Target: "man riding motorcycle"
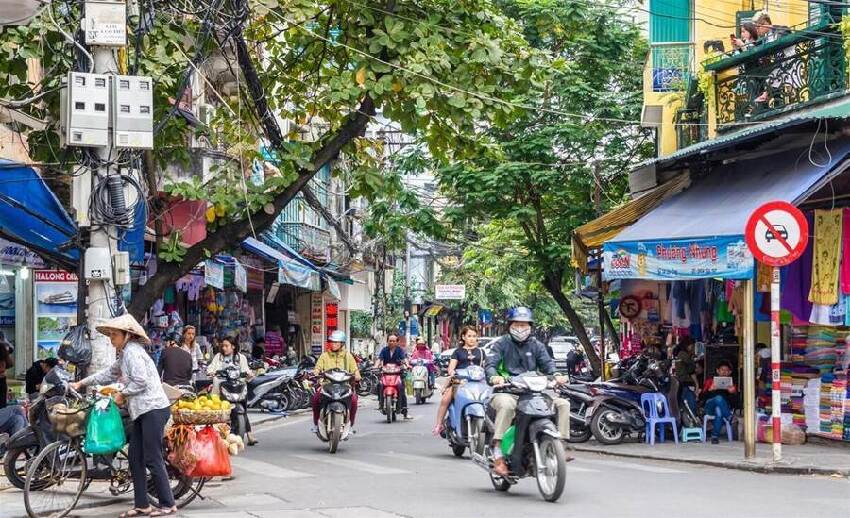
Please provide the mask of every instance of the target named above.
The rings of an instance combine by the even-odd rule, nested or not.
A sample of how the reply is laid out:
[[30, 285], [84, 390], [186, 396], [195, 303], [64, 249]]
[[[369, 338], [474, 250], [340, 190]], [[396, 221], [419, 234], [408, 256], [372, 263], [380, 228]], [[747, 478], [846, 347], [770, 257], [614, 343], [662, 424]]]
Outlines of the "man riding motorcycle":
[[[345, 349], [346, 336], [343, 331], [336, 330], [331, 333], [329, 340], [330, 349], [322, 353], [317, 362], [314, 371], [317, 376], [328, 370], [339, 369], [352, 374], [356, 382], [360, 382], [361, 376], [356, 360], [352, 354]], [[313, 424], [313, 433], [318, 432], [318, 423], [323, 402], [321, 390], [317, 390], [312, 396]], [[358, 404], [357, 391], [352, 391], [351, 397], [350, 424], [353, 429]]]
[[[515, 307], [508, 312], [509, 333], [499, 338], [491, 347], [487, 357], [485, 368], [488, 379], [492, 385], [504, 384], [508, 376], [517, 376], [530, 371], [537, 371], [549, 375], [554, 375], [556, 383], [563, 384], [568, 382], [567, 378], [556, 373], [555, 362], [541, 342], [531, 335], [533, 320], [532, 310], [525, 307]], [[510, 428], [516, 413], [518, 396], [505, 393], [498, 393], [493, 396], [490, 405], [496, 412], [493, 443], [494, 463], [493, 471], [496, 475], [504, 477], [509, 475], [509, 469], [502, 455], [501, 442], [504, 433]], [[558, 429], [562, 438], [569, 438], [570, 412], [568, 400], [555, 397], [553, 401], [558, 415]]]
[[[387, 345], [380, 352], [375, 362], [375, 368], [380, 371], [384, 365], [392, 364], [404, 367], [408, 364], [406, 352], [398, 346], [399, 338], [398, 334], [391, 332], [387, 337]], [[407, 399], [403, 377], [398, 386], [399, 400], [401, 411], [405, 418], [408, 419]], [[379, 384], [378, 396], [379, 402], [379, 409], [383, 409], [383, 386]]]

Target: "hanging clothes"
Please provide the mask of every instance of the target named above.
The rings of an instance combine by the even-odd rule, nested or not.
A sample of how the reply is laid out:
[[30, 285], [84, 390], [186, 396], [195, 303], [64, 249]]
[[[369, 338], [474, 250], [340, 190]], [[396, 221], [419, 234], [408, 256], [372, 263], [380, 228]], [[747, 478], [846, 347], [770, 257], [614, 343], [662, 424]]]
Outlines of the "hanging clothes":
[[842, 225], [841, 260], [840, 275], [841, 293], [845, 295], [850, 294], [850, 209], [844, 208], [843, 210]]
[[814, 304], [830, 306], [838, 303], [839, 275], [839, 262], [841, 255], [842, 222], [843, 214], [841, 210], [815, 210], [814, 239], [814, 250], [812, 270], [812, 283], [808, 299]]
[[846, 317], [846, 304], [843, 296], [838, 304], [828, 306], [824, 305], [814, 304], [812, 308], [812, 312], [809, 318], [809, 323], [827, 326], [841, 326], [845, 325]]
[[757, 262], [757, 271], [756, 292], [769, 293], [771, 288], [772, 276], [772, 267]]
[[[814, 238], [810, 237], [810, 242], [799, 259], [782, 269], [781, 308], [789, 310], [798, 321], [807, 322], [813, 307], [808, 299], [812, 278], [813, 246], [811, 242]], [[810, 229], [814, 229], [814, 220], [812, 212], [806, 212], [805, 214]]]

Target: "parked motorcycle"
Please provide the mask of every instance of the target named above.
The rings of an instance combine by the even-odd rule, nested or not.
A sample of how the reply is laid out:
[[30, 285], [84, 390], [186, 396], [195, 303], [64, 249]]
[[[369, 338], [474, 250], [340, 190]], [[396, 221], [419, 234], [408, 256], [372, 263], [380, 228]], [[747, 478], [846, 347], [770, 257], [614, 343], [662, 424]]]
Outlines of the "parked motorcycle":
[[391, 423], [397, 420], [397, 414], [401, 412], [400, 403], [401, 400], [398, 391], [398, 387], [401, 383], [402, 377], [402, 370], [401, 366], [393, 364], [388, 364], [383, 366], [381, 379], [383, 399], [383, 405], [380, 410], [385, 415], [387, 423]]
[[338, 369], [332, 369], [322, 373], [322, 377], [328, 381], [321, 387], [321, 411], [316, 435], [324, 442], [328, 442], [329, 453], [336, 453], [340, 441], [346, 440], [350, 430], [350, 419], [352, 392], [352, 382], [353, 376], [348, 372]]
[[241, 437], [245, 440], [247, 435], [247, 414], [245, 405], [243, 404], [246, 400], [248, 393], [247, 384], [245, 380], [247, 373], [241, 372], [238, 366], [234, 364], [230, 364], [216, 372], [216, 378], [220, 379], [219, 390], [221, 398], [232, 404], [231, 417], [231, 427], [232, 433]]
[[[476, 464], [488, 471], [494, 488], [498, 491], [505, 492], [523, 477], [535, 477], [541, 496], [547, 501], [554, 502], [560, 498], [566, 484], [566, 455], [556, 424], [557, 413], [551, 398], [543, 392], [550, 386], [548, 377], [531, 372], [511, 378], [506, 384], [494, 389], [519, 396], [515, 420], [501, 441], [501, 450], [512, 475], [501, 477], [493, 473], [494, 457], [491, 444], [493, 433], [492, 425], [488, 422], [484, 434], [484, 455], [473, 452], [472, 458]], [[492, 422], [495, 417], [495, 411], [488, 406], [488, 416]]]
[[455, 456], [461, 457], [468, 446], [471, 453], [482, 455], [484, 443], [482, 436], [486, 412], [486, 405], [492, 394], [492, 390], [486, 382], [485, 370], [476, 364], [466, 369], [457, 370], [451, 382], [459, 384], [445, 418], [443, 435], [447, 440]]
[[379, 382], [378, 372], [370, 361], [366, 360], [362, 360], [358, 365], [361, 376], [361, 380], [357, 388], [358, 395], [366, 397], [365, 396], [376, 393]]
[[415, 400], [417, 405], [424, 404], [433, 394], [433, 388], [430, 377], [429, 369], [432, 362], [419, 359], [414, 361], [413, 367], [411, 371], [411, 378]]
[[583, 384], [570, 384], [556, 388], [556, 393], [560, 396], [569, 400], [570, 404], [570, 437], [565, 439], [571, 443], [583, 443], [588, 441], [592, 435], [586, 415], [587, 410], [594, 400], [594, 396], [587, 385]]
[[295, 368], [281, 368], [279, 369], [270, 370], [263, 375], [257, 376], [248, 382], [248, 389], [247, 402], [248, 408], [255, 408], [272, 412], [283, 412], [289, 409], [290, 404], [288, 396], [284, 392], [285, 385], [289, 383], [296, 370]]

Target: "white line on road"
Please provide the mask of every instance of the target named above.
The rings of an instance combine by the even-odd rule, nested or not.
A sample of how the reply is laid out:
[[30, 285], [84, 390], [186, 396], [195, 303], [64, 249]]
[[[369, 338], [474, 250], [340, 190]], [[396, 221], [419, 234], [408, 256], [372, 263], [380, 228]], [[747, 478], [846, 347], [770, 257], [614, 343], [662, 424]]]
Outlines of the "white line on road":
[[381, 466], [364, 462], [321, 455], [292, 455], [292, 457], [298, 458], [312, 462], [321, 462], [337, 466], [346, 469], [356, 470], [378, 475], [387, 475], [410, 474], [410, 471], [400, 469]]
[[616, 468], [628, 469], [658, 474], [684, 474], [689, 473], [686, 471], [678, 470], [645, 464], [640, 464], [620, 461], [593, 459], [585, 457], [576, 458], [576, 462], [583, 463], [593, 464], [601, 466], [606, 466]]
[[244, 458], [246, 457], [231, 457], [231, 462], [236, 468], [256, 474], [268, 477], [283, 479], [288, 479], [314, 477], [315, 475], [308, 473], [283, 468], [270, 463]]

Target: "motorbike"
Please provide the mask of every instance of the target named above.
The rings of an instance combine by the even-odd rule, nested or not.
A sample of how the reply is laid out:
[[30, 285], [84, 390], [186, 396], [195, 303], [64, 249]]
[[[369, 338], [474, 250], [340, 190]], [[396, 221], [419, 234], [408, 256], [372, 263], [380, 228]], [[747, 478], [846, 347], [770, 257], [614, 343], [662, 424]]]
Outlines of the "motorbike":
[[646, 423], [640, 401], [642, 394], [653, 392], [660, 392], [666, 395], [672, 416], [680, 416], [678, 402], [679, 384], [675, 377], [666, 376], [666, 362], [655, 360], [641, 359], [632, 363], [620, 379], [609, 382], [588, 384], [593, 399], [584, 414], [593, 435], [601, 444], [620, 444], [628, 435], [644, 433]]
[[393, 364], [388, 364], [383, 366], [381, 379], [383, 399], [383, 405], [380, 410], [385, 415], [387, 423], [391, 423], [397, 420], [397, 415], [401, 410], [399, 407], [401, 399], [400, 399], [397, 386], [401, 384], [402, 376], [402, 370], [401, 366]]
[[244, 440], [247, 434], [247, 413], [245, 403], [248, 393], [247, 384], [245, 380], [247, 373], [241, 372], [239, 367], [233, 363], [216, 372], [216, 377], [220, 380], [219, 389], [220, 395], [222, 399], [232, 404], [231, 417], [230, 415], [232, 433], [239, 436]]
[[570, 384], [556, 388], [556, 393], [561, 397], [568, 399], [570, 403], [570, 437], [565, 439], [571, 443], [583, 443], [588, 441], [592, 435], [586, 415], [587, 410], [594, 400], [594, 396], [587, 385], [583, 384]]
[[379, 382], [378, 373], [369, 360], [363, 360], [357, 365], [361, 374], [361, 380], [357, 388], [358, 395], [365, 397], [376, 392]]
[[417, 405], [424, 404], [433, 394], [433, 387], [431, 383], [429, 369], [432, 362], [419, 359], [414, 361], [414, 365], [411, 371], [411, 376], [415, 400]]
[[29, 405], [27, 409], [28, 425], [10, 437], [6, 445], [6, 452], [3, 459], [4, 471], [8, 480], [14, 487], [23, 490], [25, 483], [25, 477], [29, 464], [47, 444], [55, 440], [48, 414], [49, 407], [53, 401], [62, 399], [66, 392], [72, 375], [58, 366], [51, 369], [45, 376], [43, 383], [48, 388], [33, 401]]
[[272, 412], [284, 412], [289, 408], [290, 404], [288, 396], [284, 392], [283, 388], [290, 381], [296, 370], [295, 368], [281, 368], [270, 370], [263, 374], [254, 378], [248, 382], [247, 404], [248, 408], [255, 408]]
[[473, 452], [473, 461], [489, 473], [492, 484], [497, 491], [506, 492], [522, 478], [535, 476], [540, 494], [546, 501], [553, 502], [560, 498], [566, 484], [566, 454], [556, 424], [556, 409], [550, 397], [543, 392], [551, 385], [548, 377], [529, 372], [511, 379], [494, 390], [519, 396], [514, 424], [508, 429], [501, 442], [501, 449], [511, 474], [503, 478], [493, 473], [494, 457], [491, 444], [493, 435], [492, 421], [496, 418], [493, 407], [488, 407], [488, 420], [484, 435], [484, 455]]
[[321, 409], [317, 431], [317, 435], [322, 442], [327, 442], [330, 454], [336, 453], [339, 443], [347, 438], [350, 431], [350, 417], [352, 392], [353, 388], [351, 383], [353, 376], [347, 372], [339, 369], [332, 369], [322, 373], [322, 377], [328, 381], [321, 387]]
[[472, 454], [482, 454], [484, 444], [481, 436], [484, 426], [486, 411], [486, 404], [492, 394], [492, 390], [486, 382], [486, 377], [484, 369], [474, 364], [467, 369], [456, 370], [454, 379], [450, 382], [460, 384], [448, 409], [444, 423], [443, 435], [447, 440], [455, 456], [461, 457], [468, 446]]

